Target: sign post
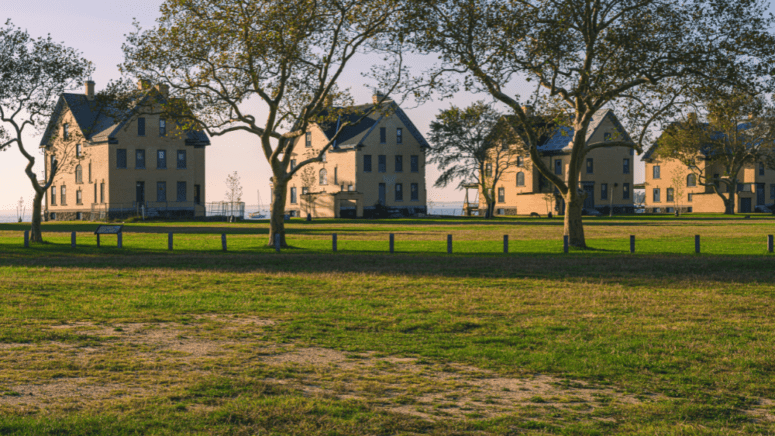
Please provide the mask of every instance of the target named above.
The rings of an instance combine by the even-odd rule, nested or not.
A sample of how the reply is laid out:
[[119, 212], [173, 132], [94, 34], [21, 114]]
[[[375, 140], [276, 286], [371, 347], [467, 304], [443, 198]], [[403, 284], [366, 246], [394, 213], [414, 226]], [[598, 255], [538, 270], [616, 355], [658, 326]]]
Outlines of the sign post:
[[[113, 234], [117, 235], [117, 247], [122, 249], [123, 243], [122, 239], [123, 229], [123, 225], [99, 225], [95, 231], [95, 235], [97, 235], [97, 247], [100, 247], [100, 235], [105, 234]], [[73, 247], [75, 243], [75, 236], [73, 232]]]

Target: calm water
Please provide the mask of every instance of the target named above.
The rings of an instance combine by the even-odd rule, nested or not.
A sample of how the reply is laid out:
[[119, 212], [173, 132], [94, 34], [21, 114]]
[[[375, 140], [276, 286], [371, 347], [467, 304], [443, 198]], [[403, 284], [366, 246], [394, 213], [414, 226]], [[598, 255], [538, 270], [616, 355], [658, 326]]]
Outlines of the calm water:
[[[451, 215], [458, 216], [462, 215], [462, 202], [436, 202], [431, 205], [429, 212], [434, 215]], [[17, 212], [14, 210], [0, 210], [0, 223], [4, 223], [17, 222], [18, 218]], [[258, 210], [267, 217], [269, 216], [269, 205], [262, 205], [260, 206], [254, 204], [252, 205], [246, 205], [245, 212], [246, 214], [244, 218], [248, 218], [247, 214], [254, 212]], [[23, 217], [23, 221], [28, 222], [31, 220], [31, 212], [28, 208]]]

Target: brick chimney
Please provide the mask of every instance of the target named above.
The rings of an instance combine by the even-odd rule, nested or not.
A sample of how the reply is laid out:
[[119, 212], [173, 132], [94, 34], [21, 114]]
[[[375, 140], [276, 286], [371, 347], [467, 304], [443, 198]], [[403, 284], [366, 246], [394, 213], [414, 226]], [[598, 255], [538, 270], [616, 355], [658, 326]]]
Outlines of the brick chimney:
[[150, 88], [151, 87], [151, 83], [149, 80], [145, 79], [140, 79], [137, 84], [138, 88], [138, 90], [146, 90]]
[[389, 98], [386, 98], [384, 93], [378, 92], [373, 95], [373, 103], [378, 105], [381, 99], [384, 103], [391, 103], [393, 100]]
[[94, 99], [95, 93], [95, 82], [91, 80], [89, 80], [84, 82], [85, 88], [85, 96], [86, 94], [88, 100], [90, 101]]
[[527, 105], [523, 106], [521, 106], [522, 111], [526, 114], [525, 115], [529, 117], [533, 115], [533, 106]]

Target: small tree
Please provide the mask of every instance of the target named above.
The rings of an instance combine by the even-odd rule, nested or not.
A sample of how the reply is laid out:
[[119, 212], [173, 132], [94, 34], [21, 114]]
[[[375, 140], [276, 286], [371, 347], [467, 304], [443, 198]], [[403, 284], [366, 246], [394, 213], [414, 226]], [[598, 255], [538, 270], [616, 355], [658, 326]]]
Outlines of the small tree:
[[316, 182], [316, 177], [315, 170], [311, 167], [306, 167], [301, 173], [300, 179], [302, 183], [302, 194], [306, 200], [305, 207], [305, 213], [310, 215], [311, 211], [313, 194], [312, 193], [312, 188]]
[[671, 186], [673, 190], [673, 195], [674, 209], [679, 217], [681, 214], [679, 204], [681, 204], [684, 196], [686, 182], [686, 178], [689, 173], [684, 166], [676, 166], [671, 172]]
[[42, 130], [55, 110], [58, 99], [63, 92], [81, 83], [92, 71], [91, 65], [75, 50], [56, 43], [49, 37], [36, 39], [7, 21], [0, 31], [0, 151], [15, 145], [27, 161], [25, 172], [35, 192], [33, 199], [30, 238], [32, 242], [43, 242], [41, 231], [42, 200], [59, 172], [66, 172], [73, 168], [77, 161], [77, 144], [83, 139], [74, 132], [54, 132], [53, 136], [58, 137], [56, 145], [45, 149], [49, 160], [45, 177], [41, 180], [34, 171], [35, 157], [27, 149], [23, 139], [26, 128]]
[[705, 122], [701, 121], [695, 114], [691, 114], [685, 120], [672, 124], [659, 139], [655, 155], [661, 159], [676, 159], [697, 177], [697, 182], [703, 186], [709, 187], [723, 200], [725, 207], [725, 214], [734, 214], [740, 173], [747, 166], [762, 164], [775, 169], [775, 108], [761, 96], [751, 96], [736, 90], [715, 90], [704, 93], [712, 96], [699, 103], [706, 111]]
[[226, 200], [231, 203], [237, 203], [241, 202], [242, 197], [243, 193], [243, 189], [241, 185], [241, 181], [237, 171], [235, 171], [228, 175], [226, 181], [227, 190], [226, 195]]
[[487, 203], [486, 218], [492, 218], [494, 209], [497, 185], [506, 170], [516, 164], [517, 151], [507, 134], [509, 130], [500, 122], [501, 116], [490, 104], [480, 101], [466, 108], [451, 107], [440, 112], [430, 126], [430, 141], [433, 146], [429, 151], [429, 163], [437, 164], [441, 173], [433, 186], [445, 187], [455, 180], [459, 180], [458, 188], [462, 188], [464, 184], [474, 181], [479, 187], [479, 191]]

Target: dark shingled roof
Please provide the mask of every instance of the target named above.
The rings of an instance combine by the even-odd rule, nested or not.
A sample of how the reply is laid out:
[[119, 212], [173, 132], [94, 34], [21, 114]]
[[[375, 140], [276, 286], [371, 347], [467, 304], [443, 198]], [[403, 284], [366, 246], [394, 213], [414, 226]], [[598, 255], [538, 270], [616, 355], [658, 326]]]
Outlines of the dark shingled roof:
[[[49, 141], [59, 115], [66, 105], [69, 108], [79, 128], [87, 140], [95, 142], [104, 142], [117, 143], [116, 134], [131, 118], [131, 111], [118, 119], [112, 116], [110, 108], [101, 108], [99, 103], [95, 100], [90, 100], [83, 94], [62, 93], [46, 131], [41, 140], [40, 146], [49, 145]], [[203, 146], [210, 145], [210, 139], [203, 130], [193, 130], [186, 132], [185, 144], [192, 146]], [[146, 93], [142, 99], [147, 99], [150, 93]], [[154, 93], [160, 99], [159, 93]]]
[[[657, 139], [642, 156], [640, 160], [647, 162], [653, 159], [653, 155], [656, 151], [658, 149], [659, 139]], [[739, 123], [737, 127], [738, 131], [747, 130], [752, 127], [752, 123], [749, 122]], [[711, 135], [713, 140], [717, 140], [723, 138], [726, 134], [717, 130]], [[699, 151], [707, 157], [710, 153], [707, 146]], [[699, 123], [703, 130], [707, 129], [711, 125], [708, 123]], [[681, 124], [677, 122], [669, 124], [668, 128], [671, 126]], [[665, 133], [666, 129], [660, 135], [660, 139]], [[753, 146], [756, 144], [750, 144]]]
[[[329, 122], [320, 126], [329, 141], [336, 133], [342, 124], [348, 122], [356, 123], [343, 128], [333, 145], [333, 149], [348, 149], [362, 146], [366, 139], [385, 116], [394, 113], [402, 122], [410, 135], [414, 137], [422, 147], [430, 147], [428, 143], [401, 108], [393, 102], [385, 102], [383, 110], [375, 109], [375, 104], [368, 104], [338, 109], [347, 109], [344, 113], [339, 115], [336, 122]], [[367, 113], [369, 113], [361, 122], [356, 122]], [[325, 117], [328, 113], [324, 112], [320, 115]]]

